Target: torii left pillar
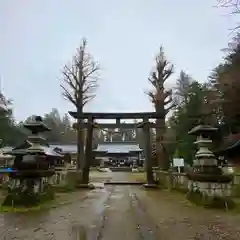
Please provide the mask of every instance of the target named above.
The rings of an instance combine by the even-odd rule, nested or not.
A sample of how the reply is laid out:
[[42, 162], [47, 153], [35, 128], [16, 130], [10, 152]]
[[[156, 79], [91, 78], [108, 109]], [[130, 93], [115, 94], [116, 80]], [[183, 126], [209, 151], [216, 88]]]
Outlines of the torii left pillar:
[[145, 186], [143, 187], [150, 188], [157, 188], [157, 186], [155, 183], [153, 175], [153, 171], [152, 156], [152, 152], [150, 136], [150, 124], [148, 120], [149, 119], [143, 119], [143, 126], [142, 124], [143, 131], [143, 135], [145, 142], [145, 162], [147, 179], [147, 183], [143, 185]]

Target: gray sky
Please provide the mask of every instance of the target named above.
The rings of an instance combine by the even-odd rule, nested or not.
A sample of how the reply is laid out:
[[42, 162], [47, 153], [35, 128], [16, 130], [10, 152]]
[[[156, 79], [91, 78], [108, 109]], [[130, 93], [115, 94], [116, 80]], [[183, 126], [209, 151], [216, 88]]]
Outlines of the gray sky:
[[221, 10], [213, 7], [215, 0], [203, 0], [199, 1], [185, 0], [166, 1], [162, 0], [66, 0], [0, 0], [0, 28], [1, 32], [0, 43], [0, 74], [2, 79], [1, 83], [4, 94], [14, 100], [14, 115], [17, 120], [24, 120], [28, 115], [37, 114], [42, 115], [54, 108], [58, 108], [61, 114], [74, 109], [72, 105], [64, 100], [61, 94], [60, 84], [61, 70], [64, 64], [70, 60], [79, 44], [82, 37], [87, 37], [89, 50], [102, 67], [100, 87], [97, 93], [97, 98], [85, 109], [91, 111], [151, 111], [153, 107], [144, 93], [150, 86], [147, 81], [148, 75], [154, 63], [154, 57], [162, 43], [168, 58], [175, 66], [175, 73], [168, 83], [168, 87], [173, 87], [176, 79], [181, 69], [192, 75], [196, 80], [205, 81], [211, 69], [219, 63], [224, 54], [219, 50], [225, 47], [230, 38], [229, 31], [236, 23], [233, 18], [228, 16]]

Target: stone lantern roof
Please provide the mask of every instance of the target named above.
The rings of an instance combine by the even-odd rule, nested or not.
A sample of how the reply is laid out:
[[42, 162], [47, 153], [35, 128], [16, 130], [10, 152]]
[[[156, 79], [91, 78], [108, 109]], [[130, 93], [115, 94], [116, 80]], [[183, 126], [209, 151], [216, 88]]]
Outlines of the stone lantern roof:
[[38, 116], [37, 115], [34, 119], [24, 124], [24, 127], [32, 132], [32, 134], [36, 134], [47, 131], [50, 131], [50, 127], [49, 129], [44, 123], [42, 119], [42, 117]]
[[210, 125], [199, 125], [191, 129], [188, 133], [188, 134], [193, 135], [195, 135], [208, 134], [210, 135], [214, 133], [219, 129], [214, 127], [213, 127]]
[[35, 118], [28, 122], [24, 124], [25, 128], [31, 131], [31, 133], [28, 137], [21, 145], [14, 148], [9, 152], [9, 154], [14, 155], [19, 155], [32, 154], [39, 153], [54, 157], [62, 157], [63, 155], [57, 152], [51, 147], [50, 147], [45, 138], [38, 134], [46, 131], [50, 131], [50, 127], [49, 129], [43, 122], [41, 117], [40, 116], [36, 116]]

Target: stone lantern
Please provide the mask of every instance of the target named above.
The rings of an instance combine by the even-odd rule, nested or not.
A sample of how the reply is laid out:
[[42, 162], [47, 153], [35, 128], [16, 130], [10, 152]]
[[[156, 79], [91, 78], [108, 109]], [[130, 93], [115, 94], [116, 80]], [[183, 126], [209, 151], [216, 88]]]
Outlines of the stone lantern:
[[9, 187], [9, 193], [4, 202], [3, 205], [26, 206], [36, 205], [46, 200], [52, 199], [54, 197], [50, 185], [47, 183], [46, 178], [52, 176], [54, 173], [54, 160], [58, 157], [62, 156], [58, 153], [54, 152], [49, 146], [44, 138], [38, 134], [50, 130], [43, 122], [41, 117], [37, 116], [31, 121], [23, 125], [25, 128], [31, 131], [31, 133], [23, 144], [13, 149], [10, 153], [11, 155], [15, 156], [14, 163], [12, 167], [12, 171], [10, 174], [11, 184]]
[[218, 129], [208, 125], [199, 125], [190, 130], [189, 134], [197, 136], [196, 144], [198, 145], [198, 150], [195, 155], [195, 159], [193, 162], [193, 166], [191, 171], [187, 174], [188, 178], [188, 197], [192, 200], [197, 201], [201, 201], [204, 205], [208, 205], [215, 204], [216, 206], [211, 207], [227, 207], [229, 205], [231, 192], [231, 184], [232, 176], [223, 174], [222, 169], [218, 167], [218, 161], [217, 159], [210, 149], [211, 144], [212, 142], [211, 137]]

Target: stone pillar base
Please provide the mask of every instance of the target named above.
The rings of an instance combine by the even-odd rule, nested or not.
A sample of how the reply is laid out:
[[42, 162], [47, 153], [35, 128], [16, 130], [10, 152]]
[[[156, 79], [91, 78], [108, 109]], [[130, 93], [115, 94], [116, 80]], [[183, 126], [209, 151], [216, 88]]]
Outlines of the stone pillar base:
[[32, 207], [54, 199], [54, 191], [52, 187], [52, 186], [47, 183], [43, 183], [42, 179], [22, 179], [24, 180], [13, 179], [12, 185], [10, 186], [8, 190], [8, 194], [2, 204], [2, 206], [7, 206], [16, 208], [19, 207]]
[[[209, 180], [204, 181], [193, 179], [189, 179], [188, 185], [188, 189], [187, 198], [191, 201], [199, 205], [202, 205], [207, 208], [220, 208], [229, 209], [234, 208], [235, 205], [231, 197], [231, 184], [229, 180], [228, 182], [226, 176], [225, 176], [219, 175], [221, 176], [214, 176], [220, 180], [217, 182], [213, 181], [213, 179], [209, 178]], [[196, 174], [194, 178], [197, 178]]]

